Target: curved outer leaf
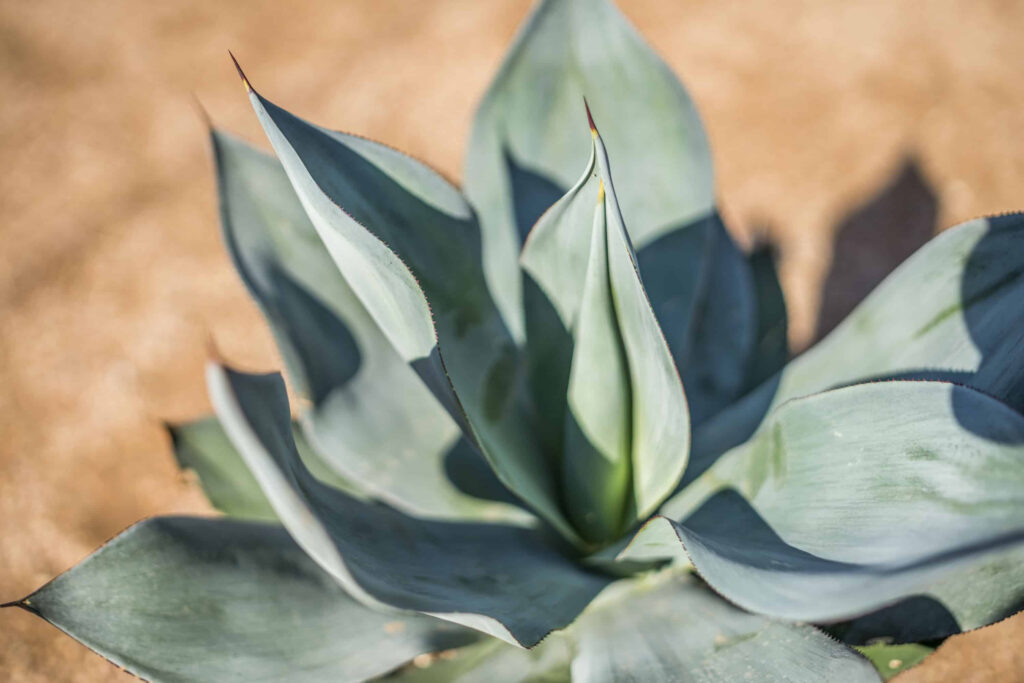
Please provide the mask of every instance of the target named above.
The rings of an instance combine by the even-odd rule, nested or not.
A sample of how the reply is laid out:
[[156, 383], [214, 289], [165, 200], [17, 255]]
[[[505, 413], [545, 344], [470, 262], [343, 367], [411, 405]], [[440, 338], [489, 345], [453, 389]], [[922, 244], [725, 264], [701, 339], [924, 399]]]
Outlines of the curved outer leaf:
[[254, 109], [303, 206], [339, 269], [398, 354], [412, 366], [477, 445], [501, 481], [571, 542], [582, 543], [558, 508], [555, 482], [529, 427], [530, 421], [518, 390], [518, 351], [487, 290], [480, 260], [480, 236], [473, 212], [457, 190], [430, 169], [401, 153], [374, 142], [312, 126], [259, 96], [245, 81]]
[[743, 372], [755, 352], [755, 291], [748, 264], [729, 236], [714, 208], [712, 167], [707, 140], [698, 115], [685, 89], [610, 0], [542, 0], [524, 25], [477, 112], [466, 161], [466, 192], [482, 219], [485, 270], [499, 307], [517, 339], [523, 339], [522, 302], [529, 309], [530, 282], [522, 283], [514, 262], [516, 251], [539, 216], [569, 188], [588, 147], [584, 133], [574, 133], [579, 100], [585, 95], [608, 132], [607, 143], [619, 171], [619, 195], [638, 253], [638, 264], [656, 315], [691, 394], [692, 419], [698, 423], [741, 395]]
[[[626, 526], [649, 514], [674, 487], [685, 467], [689, 438], [689, 420], [685, 393], [670, 352], [641, 282], [632, 246], [619, 207], [603, 139], [592, 126], [593, 148], [590, 162], [574, 188], [539, 221], [522, 253], [521, 265], [557, 317], [555, 323], [566, 330], [563, 343], [572, 351], [554, 355], [571, 358], [571, 376], [567, 378], [568, 406], [567, 425], [575, 423], [598, 453], [572, 448], [573, 426], [567, 426], [563, 472], [574, 477], [562, 482], [567, 494], [592, 485], [598, 492], [604, 483], [597, 477], [588, 481], [585, 473], [600, 471], [593, 461], [604, 456], [612, 464], [621, 459], [613, 456], [618, 439], [628, 438], [632, 472], [632, 499], [624, 521]], [[615, 431], [615, 405], [625, 404], [628, 413], [618, 418], [628, 429]], [[629, 374], [611, 369], [621, 353]], [[552, 382], [546, 391], [557, 392], [562, 388]], [[596, 354], [600, 340], [606, 348]], [[551, 353], [544, 343], [539, 352]], [[595, 511], [582, 508], [593, 517]]]
[[[744, 495], [718, 493], [691, 515], [695, 500], [685, 507], [666, 506], [666, 513], [688, 517], [680, 524], [658, 517], [642, 531], [634, 545], [649, 559], [660, 546], [669, 555], [668, 525], [685, 547], [695, 567], [717, 591], [744, 608], [775, 617], [811, 621], [835, 621], [866, 614], [913, 595], [931, 595], [948, 609], [956, 623], [926, 637], [943, 637], [952, 630], [976, 628], [1008, 615], [1024, 603], [1024, 580], [1016, 565], [1024, 550], [1024, 415], [975, 390], [947, 383], [894, 381], [857, 385], [791, 401], [772, 414], [752, 442], [727, 454], [698, 483], [707, 486], [703, 494], [730, 487]], [[631, 556], [629, 547], [619, 559]]]
[[285, 526], [300, 545], [352, 595], [368, 606], [421, 611], [474, 628], [516, 645], [533, 646], [552, 630], [569, 624], [609, 579], [586, 573], [542, 541], [537, 533], [524, 528], [494, 524], [445, 522], [408, 517], [384, 505], [363, 503], [314, 479], [298, 457], [289, 430], [287, 397], [279, 375], [244, 375], [210, 363], [207, 374], [212, 401], [228, 433]]
[[[524, 25], [477, 112], [466, 160], [466, 193], [480, 214], [484, 230], [484, 256], [488, 281], [508, 324], [521, 339], [520, 284], [515, 260], [518, 247], [541, 212], [571, 186], [590, 143], [582, 130], [577, 133], [578, 103], [586, 96], [599, 120], [606, 122], [609, 146], [621, 172], [623, 212], [629, 219], [639, 249], [661, 236], [710, 214], [714, 205], [710, 152], [697, 112], [677, 79], [609, 0], [542, 0]], [[684, 268], [681, 278], [692, 278], [694, 288], [699, 269]]]
[[459, 439], [459, 429], [416, 374], [396, 352], [338, 270], [299, 201], [278, 160], [225, 133], [212, 130], [211, 137], [217, 165], [224, 239], [240, 276], [266, 316], [280, 348], [290, 376], [313, 403], [302, 422], [330, 465], [374, 496], [412, 513], [451, 517], [507, 517], [507, 511], [462, 494], [445, 476], [445, 457]]
[[352, 599], [302, 552], [279, 526], [238, 521], [177, 517], [147, 519], [122, 533], [71, 570], [42, 587], [20, 604], [118, 665], [151, 681], [270, 682], [359, 681], [385, 673], [418, 655], [465, 644], [475, 639], [475, 633], [427, 616], [375, 613]]
[[885, 377], [946, 379], [969, 385], [996, 396], [1017, 409], [1024, 409], [1024, 272], [1024, 213], [970, 221], [941, 233], [901, 265], [852, 312], [849, 317], [815, 347], [788, 364], [785, 369], [695, 434], [691, 458], [695, 474], [705, 469], [712, 459], [748, 439], [769, 409], [795, 397], [807, 395], [833, 387]]
[[839, 681], [854, 683], [880, 680], [869, 661], [810, 626], [777, 623], [732, 607], [690, 576], [678, 574], [667, 579], [624, 581], [609, 590], [617, 593], [584, 615], [573, 629], [579, 644], [572, 666], [573, 683], [692, 681], [703, 683], [732, 683], [739, 680], [800, 682]]
[[588, 151], [586, 136], [575, 128], [579, 101], [585, 95], [608, 134], [607, 143], [619, 173], [619, 198], [637, 250], [640, 272], [676, 363], [687, 379], [695, 421], [701, 421], [741, 395], [743, 369], [749, 364], [756, 337], [755, 292], [747, 263], [730, 238], [714, 208], [712, 165], [707, 140], [696, 110], [682, 85], [610, 0], [541, 0], [520, 32], [478, 110], [466, 160], [466, 193], [481, 216], [486, 277], [502, 314], [518, 340], [523, 338], [521, 298], [529, 308], [529, 281], [521, 284], [514, 260], [517, 249], [536, 219], [573, 183], [578, 165]]
[[966, 374], [965, 380], [1021, 409], [1024, 405], [1024, 299], [1024, 214], [971, 221], [941, 234], [897, 269], [829, 336], [787, 368], [777, 390], [775, 403], [854, 381], [883, 376], [950, 371]]
[[[242, 458], [215, 417], [212, 416], [177, 425], [167, 425], [173, 444], [175, 457], [180, 467], [195, 472], [206, 496], [214, 507], [231, 516], [269, 521], [277, 519], [276, 513]], [[298, 454], [303, 462], [320, 481], [358, 497], [365, 497], [364, 493], [342, 478], [311, 448], [298, 425], [293, 424], [293, 434]]]
[[198, 477], [204, 493], [214, 507], [231, 516], [269, 521], [277, 519], [275, 512], [215, 417], [208, 417], [178, 425], [166, 425], [172, 439], [174, 455], [180, 468], [194, 471]]

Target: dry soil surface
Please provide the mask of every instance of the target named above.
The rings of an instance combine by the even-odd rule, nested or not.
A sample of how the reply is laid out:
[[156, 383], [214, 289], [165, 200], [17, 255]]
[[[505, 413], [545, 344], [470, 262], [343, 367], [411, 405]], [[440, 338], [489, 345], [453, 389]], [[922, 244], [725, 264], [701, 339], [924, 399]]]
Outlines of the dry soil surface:
[[[0, 0], [0, 145], [6, 170], [0, 177], [0, 583], [0, 601], [23, 596], [134, 521], [150, 515], [209, 511], [194, 485], [177, 473], [158, 420], [188, 418], [208, 410], [202, 373], [205, 341], [212, 332], [226, 357], [247, 367], [278, 368], [270, 338], [219, 243], [209, 156], [193, 93], [221, 125], [263, 142], [225, 51], [231, 47], [264, 93], [313, 120], [387, 141], [457, 177], [471, 113], [528, 3], [524, 0], [294, 0], [290, 2], [178, 0], [164, 3]], [[749, 2], [622, 0], [623, 8], [689, 85], [710, 130], [724, 212], [740, 239], [764, 230], [782, 246], [784, 284], [793, 314], [792, 341], [799, 348], [811, 339], [838, 226], [869, 223], [874, 240], [904, 242], [909, 227], [924, 234], [982, 214], [1024, 208], [1024, 4], [1007, 0], [941, 1], [753, 0]], [[5, 681], [128, 681], [128, 677], [56, 630], [18, 609], [0, 611], [0, 670]], [[1024, 619], [948, 640], [931, 662], [905, 675], [904, 682], [1024, 680]], [[900, 186], [907, 171], [917, 176], [909, 196]]]

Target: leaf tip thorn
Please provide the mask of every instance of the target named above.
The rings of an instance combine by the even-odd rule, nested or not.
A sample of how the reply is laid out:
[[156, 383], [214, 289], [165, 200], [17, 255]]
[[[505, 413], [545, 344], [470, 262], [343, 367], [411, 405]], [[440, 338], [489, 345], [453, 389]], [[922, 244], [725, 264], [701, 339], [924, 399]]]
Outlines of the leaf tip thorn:
[[229, 49], [228, 53], [242, 81], [247, 93], [252, 93], [253, 89], [246, 76], [232, 52]]
[[588, 122], [592, 135], [596, 137], [598, 133], [589, 105], [585, 96], [584, 95], [583, 100], [588, 120]]

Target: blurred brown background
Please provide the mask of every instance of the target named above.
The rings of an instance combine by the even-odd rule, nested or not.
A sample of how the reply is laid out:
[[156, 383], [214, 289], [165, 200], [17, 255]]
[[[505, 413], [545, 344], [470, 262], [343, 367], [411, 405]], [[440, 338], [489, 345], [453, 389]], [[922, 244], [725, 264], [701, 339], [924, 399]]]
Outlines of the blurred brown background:
[[[314, 121], [388, 141], [457, 177], [473, 108], [529, 4], [527, 0], [307, 0], [284, 2], [0, 0], [0, 146], [4, 163], [0, 193], [0, 601], [21, 597], [139, 518], [156, 514], [207, 511], [196, 487], [177, 474], [158, 419], [191, 417], [208, 409], [202, 374], [205, 338], [212, 331], [227, 358], [249, 367], [278, 367], [269, 335], [230, 267], [218, 236], [210, 160], [191, 92], [202, 101], [217, 123], [264, 143], [225, 51], [231, 48], [266, 95]], [[739, 237], [765, 231], [782, 246], [784, 284], [793, 316], [792, 341], [800, 347], [813, 338], [820, 302], [826, 326], [895, 259], [940, 228], [982, 214], [1024, 208], [1024, 4], [1010, 0], [879, 2], [756, 0], [752, 2], [620, 0], [623, 8], [689, 86], [710, 130], [724, 211]], [[17, 609], [0, 611], [0, 678], [16, 681], [119, 681], [131, 679], [51, 627]], [[1023, 620], [1016, 619], [946, 643], [935, 658], [900, 681], [1024, 681]], [[828, 276], [835, 233], [845, 250]]]

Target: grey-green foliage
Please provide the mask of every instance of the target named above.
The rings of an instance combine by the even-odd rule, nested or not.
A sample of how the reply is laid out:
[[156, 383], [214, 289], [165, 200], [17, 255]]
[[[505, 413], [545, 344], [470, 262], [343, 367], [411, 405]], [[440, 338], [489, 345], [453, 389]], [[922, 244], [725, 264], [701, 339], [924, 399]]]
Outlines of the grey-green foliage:
[[244, 374], [211, 360], [206, 377], [217, 417], [171, 428], [176, 452], [225, 519], [158, 518], [129, 529], [76, 567], [15, 605], [31, 610], [138, 676], [161, 681], [290, 680], [600, 681], [879, 680], [865, 652], [886, 676], [928, 649], [887, 650], [987, 625], [1019, 609], [1024, 589], [1024, 216], [979, 219], [944, 232], [900, 267], [819, 346], [787, 364], [785, 307], [770, 252], [742, 253], [715, 209], [710, 153], [695, 107], [680, 84], [609, 0], [540, 0], [477, 112], [466, 163], [466, 195], [422, 163], [381, 144], [307, 123], [244, 85], [277, 159], [219, 131], [212, 132], [226, 248], [273, 332], [300, 403], [293, 416], [281, 376]]

